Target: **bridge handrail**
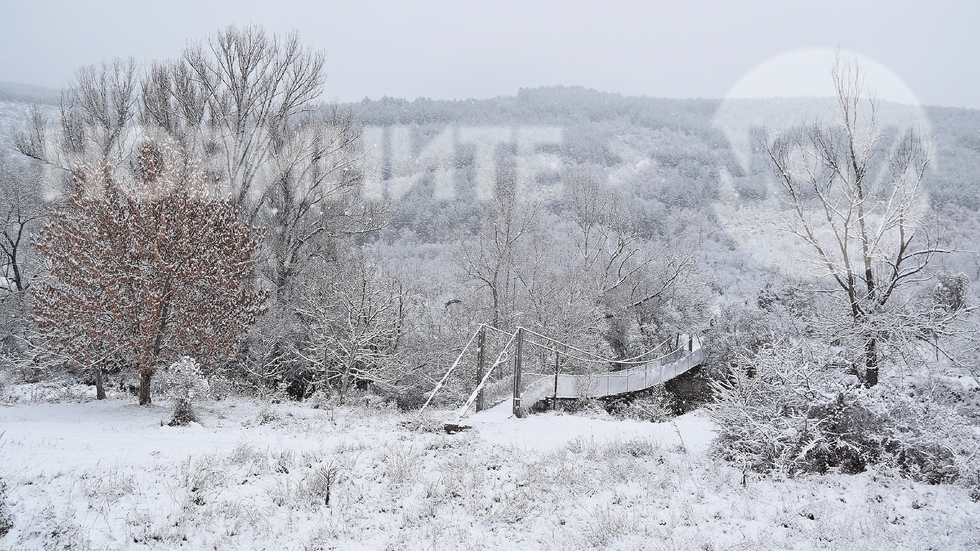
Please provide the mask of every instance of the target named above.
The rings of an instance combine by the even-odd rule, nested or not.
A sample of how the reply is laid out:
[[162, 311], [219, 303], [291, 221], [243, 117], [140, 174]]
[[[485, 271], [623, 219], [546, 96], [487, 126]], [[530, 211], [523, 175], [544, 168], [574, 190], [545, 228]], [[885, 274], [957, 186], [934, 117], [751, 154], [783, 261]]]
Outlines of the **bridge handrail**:
[[[699, 336], [683, 335], [688, 341], [688, 348], [677, 350], [622, 371], [583, 375], [559, 373], [541, 377], [526, 385], [521, 394], [535, 395], [541, 392], [536, 387], [545, 387], [542, 383], [550, 378], [555, 381], [553, 396], [558, 394], [558, 387], [573, 388], [585, 387], [585, 393], [563, 391], [559, 398], [601, 397], [646, 389], [656, 384], [661, 384], [687, 371], [702, 362], [704, 355]], [[585, 362], [615, 364], [631, 363], [650, 352], [622, 361], [603, 359], [587, 350], [580, 352], [598, 359], [577, 358], [567, 353], [568, 349], [579, 351], [581, 350], [531, 330], [520, 328], [512, 334], [482, 323], [479, 328], [467, 343], [450, 368], [433, 389], [420, 411], [425, 409], [458, 366], [469, 347], [485, 327], [511, 336], [494, 362], [486, 372], [463, 406], [457, 412], [457, 422], [464, 416], [487, 384], [496, 367], [506, 360], [509, 347], [513, 344], [520, 330], [566, 348], [564, 353], [555, 346], [548, 346], [529, 339], [529, 344]], [[625, 390], [612, 391], [612, 379], [625, 379]], [[630, 388], [630, 378], [637, 375], [643, 375], [642, 384], [635, 388]], [[605, 393], [592, 393], [588, 390], [601, 386], [601, 381], [605, 381]], [[668, 377], [663, 377], [669, 368], [684, 363], [682, 367]], [[650, 381], [651, 370], [656, 370], [655, 381]], [[547, 397], [546, 393], [533, 401]], [[651, 350], [659, 349], [663, 343]]]
[[494, 372], [495, 368], [506, 358], [507, 350], [517, 337], [517, 333], [515, 332], [511, 339], [506, 343], [498, 356], [492, 366], [488, 369], [477, 387], [470, 396], [466, 403], [462, 407], [459, 411], [457, 417], [457, 421], [463, 417], [468, 409], [477, 398], [480, 392], [489, 379], [490, 375]]
[[423, 405], [420, 411], [424, 410], [429, 404], [436, 394], [443, 386], [453, 371], [457, 368], [466, 352], [466, 351], [476, 338], [479, 333], [478, 329], [464, 347], [450, 368], [437, 384]]

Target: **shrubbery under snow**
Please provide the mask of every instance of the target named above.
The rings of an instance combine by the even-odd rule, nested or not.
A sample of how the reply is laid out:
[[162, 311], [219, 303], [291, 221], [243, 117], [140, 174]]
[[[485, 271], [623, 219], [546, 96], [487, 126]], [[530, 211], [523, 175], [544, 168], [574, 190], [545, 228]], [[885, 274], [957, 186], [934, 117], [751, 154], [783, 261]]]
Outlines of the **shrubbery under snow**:
[[935, 484], [959, 481], [976, 485], [980, 471], [980, 437], [968, 419], [959, 413], [955, 404], [947, 401], [949, 383], [940, 378], [895, 374], [869, 390], [827, 356], [779, 341], [738, 362], [729, 379], [713, 385], [717, 401], [706, 408], [719, 429], [714, 449], [720, 456], [752, 471], [793, 474], [826, 472], [859, 473], [871, 466], [892, 470], [910, 478]]
[[185, 425], [197, 420], [193, 407], [194, 402], [201, 400], [208, 396], [210, 388], [208, 382], [197, 363], [191, 358], [185, 356], [173, 364], [161, 374], [157, 386], [174, 403], [173, 416], [170, 422], [171, 426]]

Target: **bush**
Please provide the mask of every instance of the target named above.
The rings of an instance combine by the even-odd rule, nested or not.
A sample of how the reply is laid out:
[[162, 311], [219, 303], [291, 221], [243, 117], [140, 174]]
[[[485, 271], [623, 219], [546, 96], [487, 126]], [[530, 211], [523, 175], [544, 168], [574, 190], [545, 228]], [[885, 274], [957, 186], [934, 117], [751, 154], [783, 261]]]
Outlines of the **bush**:
[[6, 493], [7, 487], [4, 481], [0, 480], [0, 538], [6, 535], [13, 527], [13, 520], [6, 503]]
[[754, 374], [750, 377], [747, 369], [734, 371], [728, 380], [714, 383], [717, 401], [706, 408], [720, 431], [714, 443], [715, 452], [721, 457], [758, 472], [823, 473], [832, 470], [848, 473], [862, 472], [871, 465], [894, 470], [904, 476], [931, 484], [974, 479], [980, 470], [973, 454], [980, 445], [980, 438], [950, 404], [936, 403], [931, 397], [909, 391], [915, 385], [896, 374], [872, 389], [862, 388], [856, 378], [843, 372], [829, 350], [815, 351], [778, 342], [749, 359], [743, 359], [739, 365], [753, 364]]
[[308, 473], [306, 483], [306, 490], [308, 499], [312, 505], [319, 505], [330, 506], [331, 491], [335, 486], [339, 479], [339, 468], [332, 463], [325, 466], [320, 466]]
[[159, 383], [162, 391], [174, 401], [174, 408], [170, 426], [183, 426], [198, 420], [193, 408], [193, 402], [207, 396], [209, 391], [209, 384], [195, 361], [188, 357], [183, 357], [168, 368], [163, 374]]
[[661, 385], [652, 388], [639, 396], [611, 403], [608, 408], [610, 414], [619, 419], [626, 419], [655, 422], [656, 423], [668, 421], [677, 407], [673, 396]]

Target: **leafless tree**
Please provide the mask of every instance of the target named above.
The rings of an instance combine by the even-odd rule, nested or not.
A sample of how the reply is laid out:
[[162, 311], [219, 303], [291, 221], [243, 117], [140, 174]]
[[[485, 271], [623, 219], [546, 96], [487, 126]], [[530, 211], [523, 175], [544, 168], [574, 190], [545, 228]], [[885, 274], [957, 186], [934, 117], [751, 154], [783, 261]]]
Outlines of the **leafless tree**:
[[19, 152], [48, 166], [60, 169], [67, 173], [81, 164], [96, 166], [108, 164], [119, 166], [129, 159], [135, 142], [134, 129], [138, 96], [138, 69], [134, 59], [115, 59], [97, 66], [85, 66], [77, 71], [73, 82], [62, 95], [58, 122], [52, 126], [37, 106], [32, 109], [26, 129], [15, 137], [15, 147]]
[[267, 35], [261, 27], [238, 28], [231, 26], [211, 36], [202, 44], [194, 44], [185, 49], [181, 62], [182, 68], [175, 71], [173, 92], [177, 103], [194, 116], [191, 122], [209, 130], [206, 136], [211, 142], [200, 145], [214, 148], [218, 155], [210, 158], [234, 194], [236, 205], [250, 205], [253, 211], [257, 210], [257, 201], [246, 201], [250, 195], [261, 196], [268, 182], [263, 180], [280, 143], [289, 136], [283, 134], [294, 117], [314, 112], [324, 83], [324, 54], [304, 47], [295, 31], [284, 38]]
[[296, 32], [283, 37], [268, 34], [259, 26], [240, 28], [231, 26], [185, 49], [180, 61], [154, 64], [142, 81], [141, 118], [145, 125], [160, 128], [204, 160], [210, 176], [227, 189], [246, 220], [268, 227], [267, 255], [268, 277], [281, 295], [311, 257], [326, 254], [340, 237], [376, 230], [381, 221], [378, 206], [361, 203], [359, 191], [363, 161], [359, 146], [361, 126], [348, 112], [335, 107], [325, 109], [319, 101], [325, 80], [323, 53], [303, 46]]
[[632, 349], [631, 340], [626, 333], [632, 328], [639, 332], [641, 340], [654, 342], [635, 342], [640, 349], [653, 345], [678, 332], [692, 331], [697, 324], [693, 319], [676, 320], [677, 313], [691, 314], [697, 310], [695, 289], [688, 288], [697, 264], [698, 248], [689, 241], [676, 239], [672, 242], [657, 242], [644, 238], [637, 216], [624, 199], [606, 185], [604, 175], [593, 167], [577, 167], [567, 172], [563, 181], [566, 191], [565, 204], [573, 222], [565, 239], [571, 247], [562, 255], [575, 260], [570, 266], [572, 279], [583, 282], [588, 288], [585, 292], [594, 307], [593, 325], [603, 325], [607, 342], [615, 354], [624, 357], [641, 352]]
[[0, 250], [0, 337], [3, 352], [19, 357], [29, 346], [26, 340], [33, 333], [30, 321], [30, 297], [27, 291], [42, 269], [40, 261], [30, 242], [31, 238], [40, 228], [46, 216], [47, 210], [41, 196], [40, 174], [35, 164], [19, 162], [0, 151]]
[[587, 280], [596, 296], [602, 296], [618, 288], [629, 280], [653, 259], [642, 256], [643, 243], [634, 219], [623, 203], [623, 199], [604, 186], [604, 178], [596, 169], [589, 167], [578, 167], [568, 170], [563, 181], [566, 192], [565, 202], [574, 223], [574, 230], [570, 239], [581, 276]]
[[300, 305], [297, 309], [308, 328], [307, 337], [298, 347], [297, 354], [305, 360], [315, 374], [315, 380], [337, 390], [342, 401], [355, 383], [371, 383], [393, 389], [404, 370], [399, 353], [415, 304], [414, 298], [401, 281], [385, 272], [377, 262], [367, 257], [364, 252], [359, 251], [343, 261], [344, 267], [338, 277], [320, 281], [319, 285], [308, 288]]
[[519, 195], [519, 186], [514, 171], [500, 170], [500, 182], [497, 191], [489, 202], [481, 227], [476, 235], [462, 240], [457, 246], [454, 259], [469, 281], [476, 282], [478, 288], [489, 295], [489, 323], [495, 327], [509, 328], [514, 325], [519, 282], [519, 272], [524, 259], [519, 249], [529, 240], [537, 225], [540, 208], [538, 204]]
[[43, 221], [45, 214], [44, 204], [42, 199], [38, 171], [26, 164], [17, 164], [4, 153], [0, 151], [0, 225], [2, 229], [0, 236], [0, 273], [4, 277], [0, 290], [9, 293], [20, 293], [27, 289], [30, 283], [33, 260], [29, 240], [32, 230]]
[[362, 174], [359, 146], [361, 128], [349, 112], [335, 107], [322, 113], [306, 115], [289, 122], [283, 130], [290, 138], [279, 140], [271, 163], [272, 179], [262, 198], [262, 207], [257, 214], [257, 222], [272, 230], [267, 242], [270, 257], [268, 276], [280, 297], [290, 293], [289, 286], [303, 271], [313, 265], [310, 259], [331, 260], [337, 257], [335, 249], [347, 239], [372, 232], [380, 228], [384, 220], [382, 205], [363, 201], [359, 192]]
[[796, 219], [795, 232], [808, 246], [815, 263], [843, 295], [851, 327], [842, 332], [858, 336], [863, 348], [865, 385], [872, 386], [878, 383], [880, 347], [886, 335], [895, 331], [899, 318], [888, 315], [889, 305], [900, 289], [924, 276], [924, 270], [933, 256], [942, 251], [935, 236], [930, 234], [920, 222], [919, 205], [922, 184], [930, 158], [927, 144], [914, 128], [899, 136], [886, 136], [877, 125], [878, 101], [865, 95], [863, 75], [856, 63], [839, 57], [832, 73], [836, 90], [837, 120], [833, 123], [811, 122], [796, 130], [778, 134], [768, 129], [762, 144], [778, 181], [786, 193]]
[[456, 250], [456, 261], [466, 276], [487, 298], [487, 322], [507, 330], [521, 324], [580, 347], [596, 349], [603, 356], [631, 357], [641, 352], [666, 330], [675, 331], [681, 322], [665, 315], [686, 308], [682, 287], [689, 280], [697, 261], [697, 249], [675, 244], [655, 244], [644, 238], [635, 214], [614, 190], [609, 189], [600, 170], [593, 167], [575, 167], [565, 173], [561, 215], [541, 209], [529, 201], [499, 191], [490, 203], [479, 235], [463, 240]]

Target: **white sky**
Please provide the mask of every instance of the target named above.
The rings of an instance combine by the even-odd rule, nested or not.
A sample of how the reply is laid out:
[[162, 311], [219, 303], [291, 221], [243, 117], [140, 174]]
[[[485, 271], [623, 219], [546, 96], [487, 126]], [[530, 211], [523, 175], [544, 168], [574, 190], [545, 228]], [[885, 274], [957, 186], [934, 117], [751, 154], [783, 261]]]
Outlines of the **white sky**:
[[809, 81], [827, 79], [825, 67], [807, 65], [799, 50], [838, 47], [878, 62], [924, 104], [980, 108], [980, 2], [943, 0], [934, 1], [812, 0], [806, 3], [777, 0], [746, 2], [679, 0], [666, 1], [496, 0], [487, 2], [354, 0], [334, 1], [290, 0], [189, 1], [99, 0], [86, 1], [0, 0], [0, 81], [60, 87], [69, 82], [76, 68], [121, 55], [141, 61], [177, 57], [187, 40], [199, 40], [225, 25], [259, 23], [275, 34], [297, 29], [304, 43], [327, 52], [327, 98], [349, 101], [383, 96], [444, 99], [513, 95], [521, 87], [559, 84], [580, 85], [604, 91], [661, 97], [724, 97], [732, 88], [746, 89], [744, 77], [761, 67], [784, 67], [758, 95], [797, 94]]

